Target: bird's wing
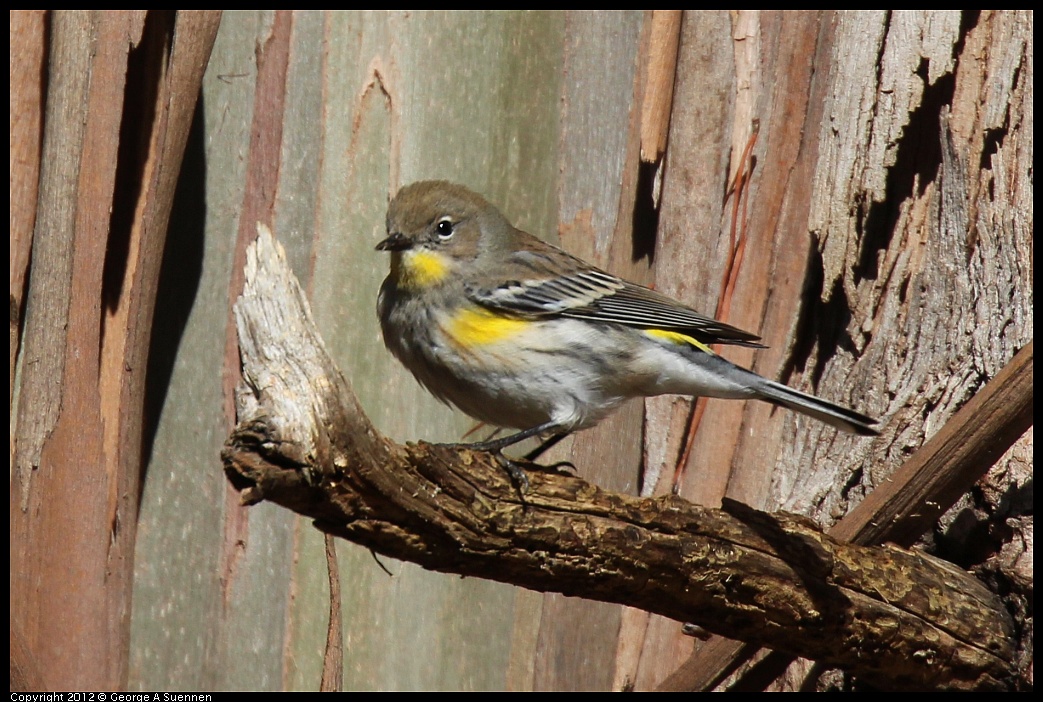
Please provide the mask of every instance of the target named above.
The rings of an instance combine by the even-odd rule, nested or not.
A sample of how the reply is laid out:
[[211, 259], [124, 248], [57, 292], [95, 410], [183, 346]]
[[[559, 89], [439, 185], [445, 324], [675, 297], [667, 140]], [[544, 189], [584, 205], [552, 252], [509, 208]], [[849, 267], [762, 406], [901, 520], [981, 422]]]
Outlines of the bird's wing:
[[531, 269], [532, 275], [521, 280], [513, 279], [493, 287], [474, 285], [467, 286], [467, 294], [471, 300], [486, 307], [527, 317], [560, 316], [612, 323], [638, 328], [671, 331], [691, 336], [703, 343], [721, 343], [762, 348], [757, 342], [759, 337], [701, 314], [662, 294], [648, 288], [631, 283], [592, 267], [579, 267], [561, 275], [547, 275], [545, 271]]

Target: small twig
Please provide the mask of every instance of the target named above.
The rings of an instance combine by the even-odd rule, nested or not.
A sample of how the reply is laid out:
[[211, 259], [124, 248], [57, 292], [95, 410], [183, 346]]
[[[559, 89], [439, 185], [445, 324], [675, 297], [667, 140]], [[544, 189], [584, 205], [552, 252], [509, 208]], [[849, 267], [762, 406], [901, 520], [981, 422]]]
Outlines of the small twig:
[[324, 538], [326, 559], [330, 592], [330, 610], [320, 689], [321, 692], [338, 692], [343, 690], [343, 672], [344, 662], [343, 657], [341, 592], [335, 540], [328, 533]]

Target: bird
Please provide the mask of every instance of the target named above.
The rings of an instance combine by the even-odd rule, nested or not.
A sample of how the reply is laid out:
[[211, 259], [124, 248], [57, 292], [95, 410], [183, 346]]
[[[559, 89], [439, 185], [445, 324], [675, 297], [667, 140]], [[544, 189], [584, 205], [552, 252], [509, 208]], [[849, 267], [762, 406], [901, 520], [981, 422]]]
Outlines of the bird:
[[726, 360], [711, 349], [715, 343], [761, 348], [758, 336], [702, 314], [664, 294], [613, 275], [513, 226], [493, 204], [465, 186], [438, 180], [416, 182], [401, 188], [389, 204], [386, 220], [387, 235], [375, 248], [390, 253], [390, 271], [379, 290], [377, 310], [385, 346], [433, 396], [482, 422], [516, 432], [469, 446], [496, 452], [532, 436], [559, 437], [595, 425], [628, 399], [668, 394], [765, 401], [812, 417], [840, 430], [861, 435], [877, 435], [876, 420], [858, 412], [783, 385]]

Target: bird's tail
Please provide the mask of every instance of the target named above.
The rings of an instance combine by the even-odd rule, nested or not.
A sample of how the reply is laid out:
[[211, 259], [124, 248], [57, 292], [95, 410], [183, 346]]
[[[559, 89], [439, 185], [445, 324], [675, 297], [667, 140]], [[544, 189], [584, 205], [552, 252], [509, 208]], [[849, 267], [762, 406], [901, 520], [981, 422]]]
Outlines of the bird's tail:
[[850, 409], [831, 403], [811, 395], [803, 393], [776, 382], [761, 378], [757, 388], [759, 398], [764, 400], [810, 416], [846, 432], [872, 436], [880, 433], [873, 427], [878, 421]]

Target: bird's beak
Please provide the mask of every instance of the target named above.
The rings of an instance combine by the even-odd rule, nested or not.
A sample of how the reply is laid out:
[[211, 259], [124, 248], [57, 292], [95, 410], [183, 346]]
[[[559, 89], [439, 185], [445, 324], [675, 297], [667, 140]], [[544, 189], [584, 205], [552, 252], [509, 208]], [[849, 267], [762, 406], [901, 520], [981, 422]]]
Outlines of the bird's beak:
[[385, 251], [402, 251], [411, 247], [412, 243], [409, 238], [399, 232], [393, 232], [385, 239], [376, 245], [376, 250]]

